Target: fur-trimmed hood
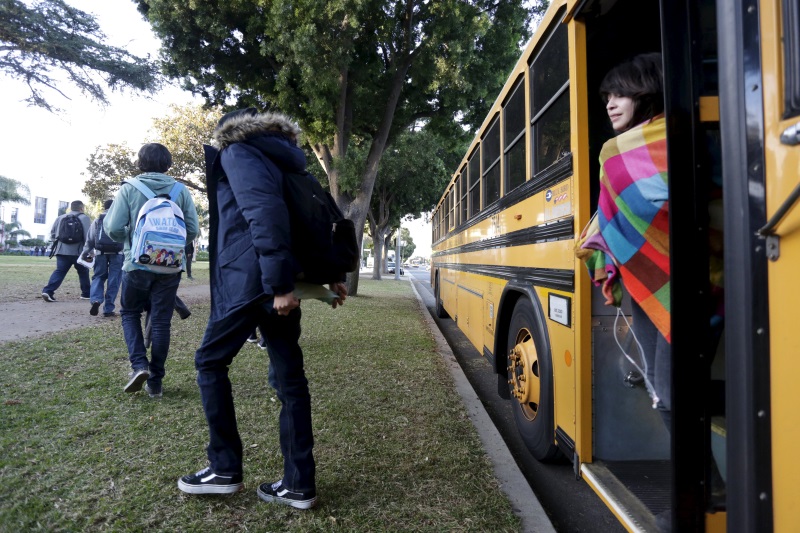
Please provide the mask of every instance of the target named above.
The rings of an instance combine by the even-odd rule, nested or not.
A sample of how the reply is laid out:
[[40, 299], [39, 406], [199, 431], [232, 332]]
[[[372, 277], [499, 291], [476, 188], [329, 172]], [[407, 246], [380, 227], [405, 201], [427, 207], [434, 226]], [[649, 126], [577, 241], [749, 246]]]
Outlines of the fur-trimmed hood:
[[214, 145], [220, 150], [234, 143], [242, 142], [265, 133], [282, 133], [295, 140], [301, 132], [299, 126], [287, 116], [278, 112], [248, 113], [243, 110], [237, 110], [222, 117], [213, 133]]

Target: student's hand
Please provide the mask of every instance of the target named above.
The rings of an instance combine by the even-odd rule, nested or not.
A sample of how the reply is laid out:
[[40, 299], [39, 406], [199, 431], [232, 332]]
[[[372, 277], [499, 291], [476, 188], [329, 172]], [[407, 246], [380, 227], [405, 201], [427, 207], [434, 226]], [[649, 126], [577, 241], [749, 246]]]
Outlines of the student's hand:
[[278, 314], [282, 316], [287, 316], [291, 310], [297, 308], [300, 304], [299, 300], [294, 296], [293, 292], [281, 295], [275, 295], [273, 303], [273, 307]]
[[342, 306], [347, 296], [347, 289], [345, 283], [337, 282], [329, 285], [330, 290], [337, 294], [339, 297], [331, 304], [334, 309], [338, 306]]
[[606, 305], [613, 305], [614, 303], [613, 287], [614, 283], [609, 279], [607, 278], [602, 285], [602, 294], [606, 299], [604, 303]]

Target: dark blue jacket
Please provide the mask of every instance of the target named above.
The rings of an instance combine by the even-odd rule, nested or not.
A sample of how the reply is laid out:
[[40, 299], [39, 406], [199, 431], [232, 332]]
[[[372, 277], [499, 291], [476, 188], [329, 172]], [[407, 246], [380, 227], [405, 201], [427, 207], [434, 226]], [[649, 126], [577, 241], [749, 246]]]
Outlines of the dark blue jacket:
[[269, 302], [276, 294], [285, 294], [294, 290], [294, 280], [300, 268], [292, 254], [288, 211], [283, 198], [283, 171], [303, 171], [307, 165], [305, 155], [292, 139], [300, 131], [288, 129], [295, 126], [283, 115], [269, 113], [239, 118], [221, 125], [214, 133], [215, 143], [221, 150], [206, 146], [207, 176], [209, 203], [209, 251], [212, 305], [211, 317], [218, 319], [257, 301]]

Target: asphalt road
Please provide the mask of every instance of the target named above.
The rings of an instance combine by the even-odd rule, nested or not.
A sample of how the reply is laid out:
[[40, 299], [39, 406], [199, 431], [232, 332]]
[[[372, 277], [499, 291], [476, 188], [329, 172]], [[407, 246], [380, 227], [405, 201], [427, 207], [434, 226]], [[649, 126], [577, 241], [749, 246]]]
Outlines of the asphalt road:
[[460, 365], [512, 454], [517, 464], [547, 513], [558, 532], [625, 532], [624, 528], [585, 482], [576, 479], [571, 464], [564, 462], [553, 464], [542, 464], [531, 456], [520, 438], [515, 425], [509, 403], [497, 395], [497, 379], [488, 362], [469, 342], [452, 320], [435, 318], [434, 300], [430, 283], [430, 272], [421, 269], [407, 268], [403, 277], [408, 277], [414, 282], [427, 308], [455, 355]]

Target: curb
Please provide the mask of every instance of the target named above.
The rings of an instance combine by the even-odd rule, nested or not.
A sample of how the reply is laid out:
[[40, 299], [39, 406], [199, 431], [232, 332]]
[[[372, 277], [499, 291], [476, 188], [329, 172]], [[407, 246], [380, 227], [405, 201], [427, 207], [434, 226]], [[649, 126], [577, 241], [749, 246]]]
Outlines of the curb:
[[514, 513], [522, 519], [522, 531], [526, 533], [555, 533], [555, 529], [536, 496], [520, 470], [511, 453], [462, 370], [453, 353], [430, 314], [414, 282], [409, 281], [421, 308], [421, 313], [437, 345], [437, 351], [442, 357], [452, 377], [456, 389], [461, 397], [468, 415], [477, 431], [484, 448], [492, 463], [495, 475], [503, 491], [510, 500]]

